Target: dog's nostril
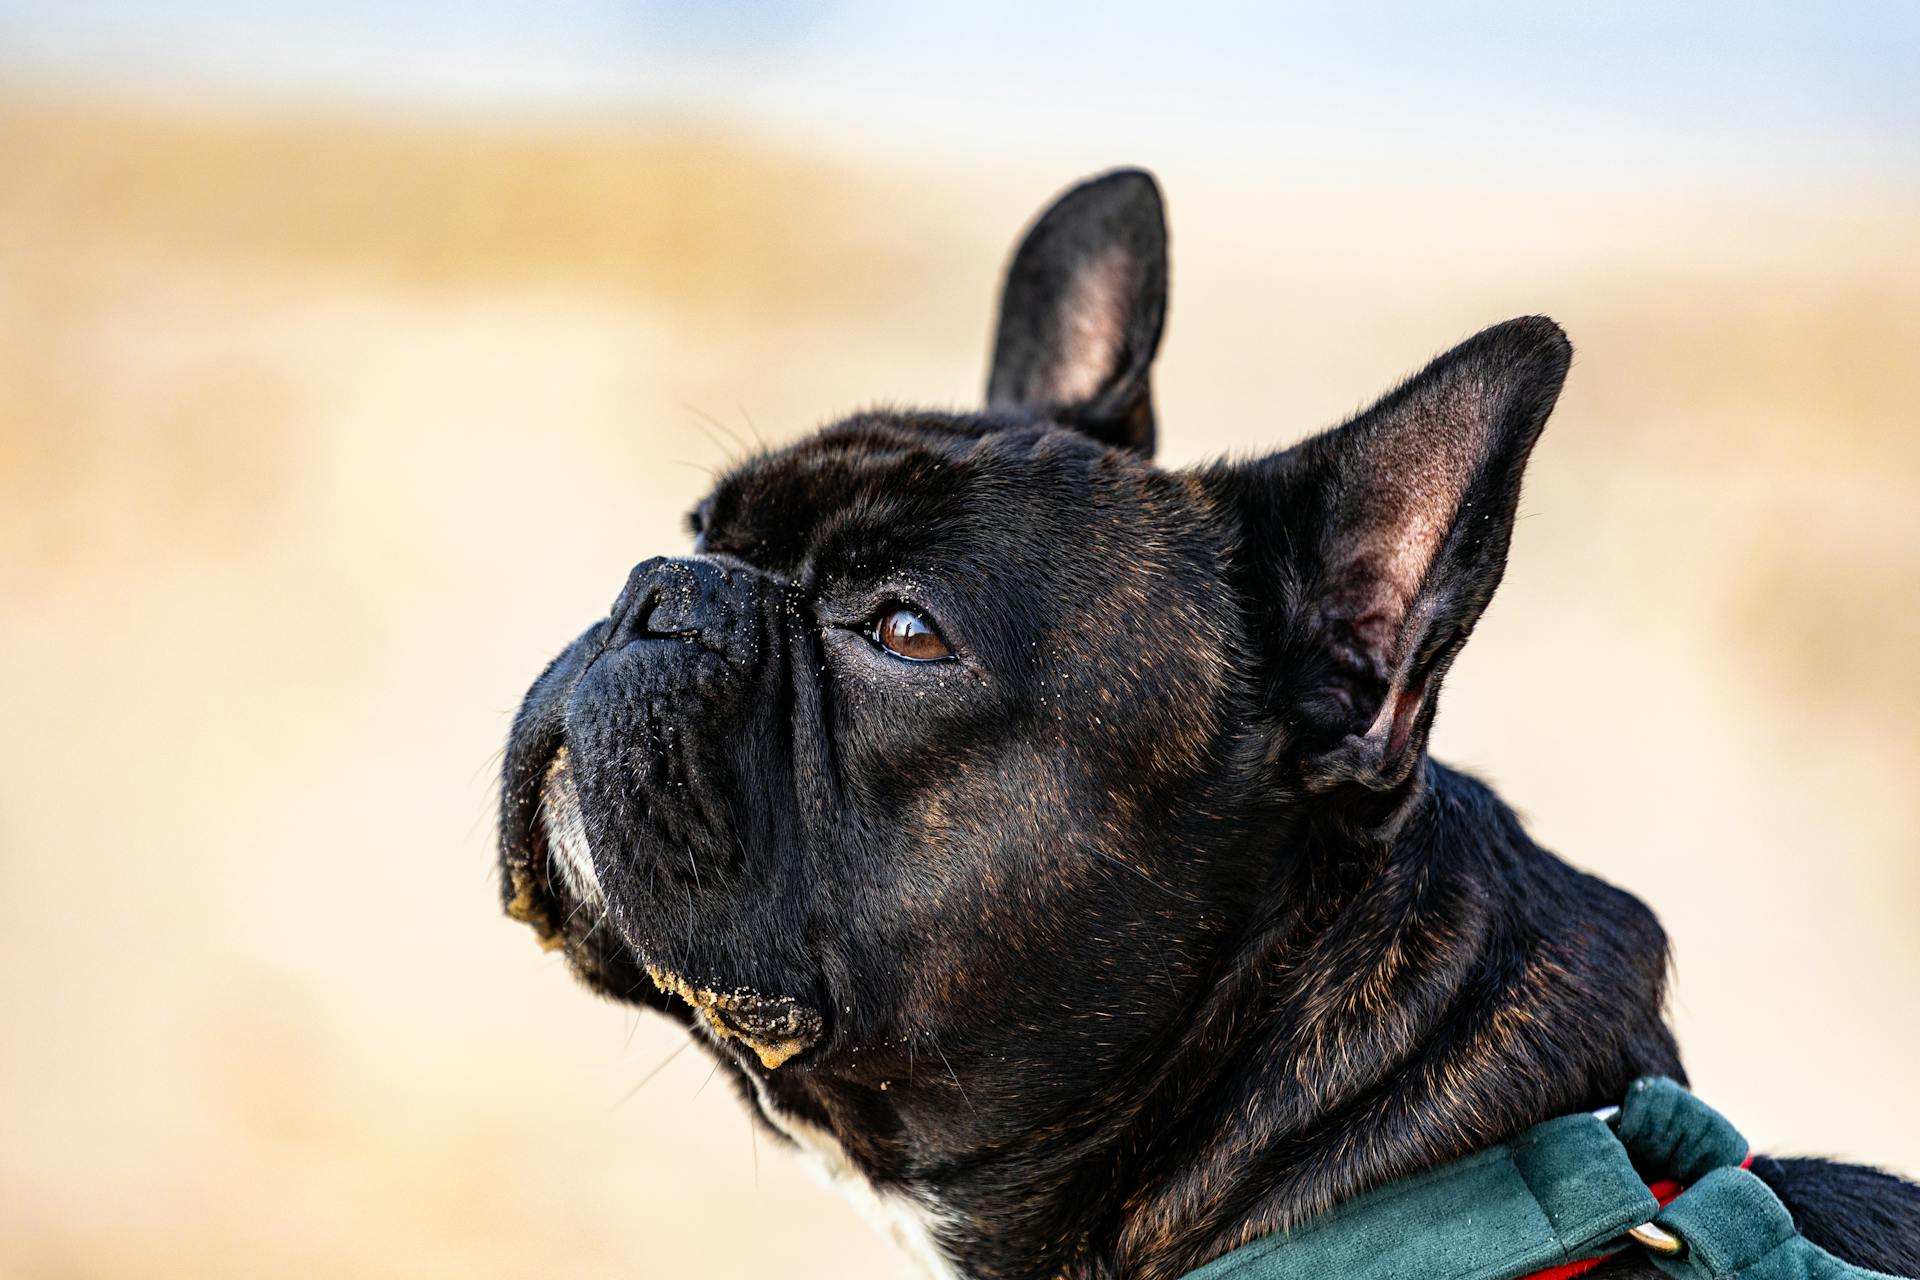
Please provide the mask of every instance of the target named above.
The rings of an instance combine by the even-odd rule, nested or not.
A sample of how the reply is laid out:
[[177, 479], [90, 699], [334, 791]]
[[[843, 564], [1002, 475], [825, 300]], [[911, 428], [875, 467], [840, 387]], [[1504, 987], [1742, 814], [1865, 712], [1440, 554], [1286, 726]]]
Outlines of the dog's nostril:
[[726, 585], [725, 575], [715, 566], [700, 560], [657, 558], [634, 567], [611, 615], [610, 642], [616, 645], [643, 639], [691, 637], [719, 628], [726, 621], [721, 597]]
[[656, 591], [645, 603], [637, 615], [638, 621], [635, 632], [638, 636], [660, 638], [697, 635], [700, 629], [685, 608], [676, 608], [669, 602], [664, 601], [661, 593]]

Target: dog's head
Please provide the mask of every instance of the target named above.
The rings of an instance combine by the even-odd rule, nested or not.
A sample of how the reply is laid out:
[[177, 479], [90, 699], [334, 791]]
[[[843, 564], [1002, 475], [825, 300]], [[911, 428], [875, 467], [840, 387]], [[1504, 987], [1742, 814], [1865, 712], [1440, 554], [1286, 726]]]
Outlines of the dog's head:
[[1315, 830], [1389, 827], [1415, 790], [1441, 678], [1489, 600], [1503, 569], [1524, 463], [1561, 386], [1570, 350], [1558, 327], [1539, 317], [1499, 325], [1452, 349], [1354, 420], [1274, 456], [1178, 472], [1155, 467], [1149, 373], [1164, 315], [1168, 265], [1160, 199], [1148, 175], [1125, 170], [1070, 190], [1028, 232], [1008, 269], [984, 412], [860, 414], [735, 467], [691, 510], [692, 555], [641, 561], [612, 604], [535, 682], [515, 722], [503, 780], [502, 835], [507, 905], [606, 994], [679, 1010], [745, 1078], [835, 1128], [873, 1159], [910, 1126], [1011, 1132], [1125, 1090], [1234, 937], [1269, 910], [1278, 869]]

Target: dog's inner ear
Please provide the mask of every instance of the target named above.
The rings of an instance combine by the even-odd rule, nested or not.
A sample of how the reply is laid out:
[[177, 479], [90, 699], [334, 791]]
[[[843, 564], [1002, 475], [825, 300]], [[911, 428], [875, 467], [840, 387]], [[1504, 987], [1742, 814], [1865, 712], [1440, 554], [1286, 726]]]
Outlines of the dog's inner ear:
[[1141, 170], [1119, 170], [1088, 181], [1066, 192], [1030, 228], [1013, 256], [1003, 285], [987, 395], [989, 409], [1039, 409], [1109, 444], [1151, 454], [1156, 432], [1148, 379], [1164, 322], [1167, 286], [1167, 242], [1161, 198], [1153, 178]]
[[1254, 580], [1248, 587], [1273, 641], [1270, 697], [1289, 731], [1310, 786], [1352, 782], [1383, 791], [1404, 782], [1424, 750], [1441, 679], [1487, 605], [1503, 573], [1525, 463], [1562, 386], [1572, 352], [1562, 332], [1550, 321], [1538, 316], [1495, 326], [1445, 354], [1354, 420], [1285, 452], [1234, 470]]

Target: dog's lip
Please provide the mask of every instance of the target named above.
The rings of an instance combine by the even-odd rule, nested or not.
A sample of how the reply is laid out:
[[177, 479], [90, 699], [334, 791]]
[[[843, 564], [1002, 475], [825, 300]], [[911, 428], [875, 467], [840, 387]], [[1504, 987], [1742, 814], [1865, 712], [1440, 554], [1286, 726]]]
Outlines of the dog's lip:
[[545, 832], [537, 822], [525, 842], [518, 846], [519, 856], [509, 858], [506, 868], [509, 892], [505, 905], [506, 914], [512, 919], [532, 927], [543, 950], [553, 950], [563, 945], [563, 939], [553, 923], [550, 899], [540, 891], [537, 868], [544, 865], [547, 855]]
[[791, 997], [768, 997], [744, 988], [727, 991], [699, 987], [672, 971], [650, 961], [644, 966], [648, 976], [661, 991], [679, 997], [699, 1013], [709, 1032], [720, 1042], [734, 1040], [758, 1058], [762, 1067], [771, 1072], [818, 1047], [826, 1038], [823, 1016]]
[[551, 841], [543, 816], [543, 790], [555, 758], [564, 752], [564, 742], [554, 742], [547, 750], [529, 753], [530, 757], [515, 767], [517, 787], [523, 795], [531, 788], [532, 799], [517, 806], [502, 824], [502, 861], [506, 877], [505, 912], [511, 919], [530, 926], [543, 950], [553, 951], [565, 943], [556, 911], [562, 906], [552, 889], [549, 873]]
[[544, 951], [564, 950], [571, 960], [580, 960], [570, 942], [590, 923], [603, 945], [618, 951], [643, 983], [648, 977], [661, 992], [676, 997], [683, 1019], [704, 1028], [718, 1044], [755, 1059], [768, 1071], [790, 1064], [804, 1070], [833, 1039], [826, 1010], [832, 1002], [788, 996], [766, 996], [733, 980], [692, 981], [680, 976], [687, 969], [628, 932], [626, 921], [601, 898], [599, 913], [578, 911], [585, 899], [570, 901], [560, 886], [573, 884], [556, 864], [555, 838], [550, 823], [548, 788], [573, 765], [565, 734], [557, 733], [516, 756], [509, 768], [521, 802], [507, 809], [501, 826], [502, 862], [507, 879], [506, 914], [531, 928]]

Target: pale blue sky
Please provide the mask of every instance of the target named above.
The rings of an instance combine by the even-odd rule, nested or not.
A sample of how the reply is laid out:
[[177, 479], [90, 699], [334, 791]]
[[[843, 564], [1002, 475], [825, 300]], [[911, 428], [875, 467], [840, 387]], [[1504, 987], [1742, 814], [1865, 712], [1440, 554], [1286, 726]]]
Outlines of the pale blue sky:
[[1908, 177], [1920, 172], [1920, 3], [1570, 3], [1488, 0], [1447, 4], [979, 3], [949, 7], [866, 0], [821, 4], [579, 0], [468, 0], [461, 4], [350, 0], [0, 0], [0, 74], [17, 79], [79, 77], [139, 88], [272, 95], [435, 110], [637, 109], [881, 147], [1045, 150], [1090, 143], [1197, 146], [1318, 162], [1643, 167]]

